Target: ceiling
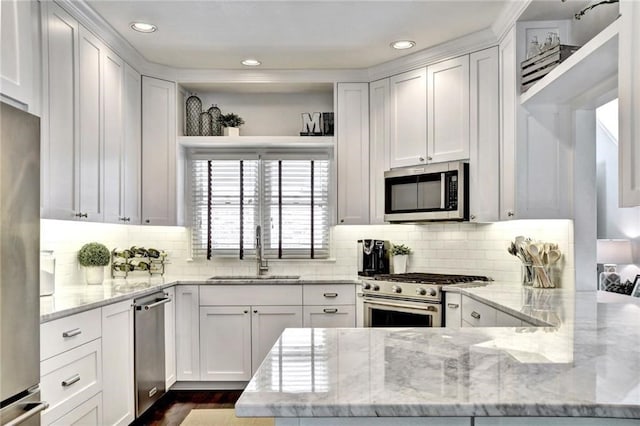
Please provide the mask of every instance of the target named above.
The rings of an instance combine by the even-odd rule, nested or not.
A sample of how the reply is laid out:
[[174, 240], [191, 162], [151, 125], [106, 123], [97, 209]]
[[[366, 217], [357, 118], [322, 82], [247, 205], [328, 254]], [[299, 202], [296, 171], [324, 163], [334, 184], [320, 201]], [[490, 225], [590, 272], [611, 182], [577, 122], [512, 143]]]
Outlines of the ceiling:
[[[366, 68], [490, 27], [510, 0], [470, 0], [366, 1], [291, 0], [285, 1], [203, 0], [199, 1], [179, 0], [87, 0], [85, 1], [149, 61], [177, 68], [210, 69], [239, 69], [241, 59], [252, 57], [262, 61], [261, 69], [351, 69]], [[137, 19], [158, 25], [158, 31], [151, 34], [136, 33], [129, 28], [130, 23]], [[400, 39], [415, 40], [416, 46], [412, 50], [398, 51], [389, 47], [390, 42]]]

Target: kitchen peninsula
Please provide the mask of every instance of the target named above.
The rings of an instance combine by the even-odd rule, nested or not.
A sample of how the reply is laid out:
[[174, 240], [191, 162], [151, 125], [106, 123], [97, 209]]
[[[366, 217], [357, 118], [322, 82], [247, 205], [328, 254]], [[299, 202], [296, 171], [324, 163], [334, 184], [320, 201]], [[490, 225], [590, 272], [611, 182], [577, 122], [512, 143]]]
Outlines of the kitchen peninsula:
[[[286, 329], [236, 404], [237, 416], [276, 416], [276, 425], [390, 425], [421, 424], [474, 425], [507, 424], [532, 425], [552, 423], [566, 425], [640, 425], [640, 305], [630, 302], [626, 304], [598, 303], [596, 294], [543, 290], [531, 300], [522, 293], [531, 290], [510, 286], [491, 285], [457, 290], [470, 297], [534, 316], [556, 316], [559, 320], [554, 327], [402, 329]], [[521, 419], [498, 419], [494, 417], [517, 417]]]

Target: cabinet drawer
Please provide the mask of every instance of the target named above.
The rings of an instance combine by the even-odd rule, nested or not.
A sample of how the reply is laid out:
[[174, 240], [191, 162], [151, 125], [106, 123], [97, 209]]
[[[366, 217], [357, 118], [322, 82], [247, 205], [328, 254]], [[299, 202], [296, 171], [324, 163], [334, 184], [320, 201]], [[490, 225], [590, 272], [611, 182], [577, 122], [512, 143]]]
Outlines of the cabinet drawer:
[[[99, 393], [73, 409], [58, 419], [49, 424], [53, 426], [69, 426], [82, 425], [86, 426], [91, 425], [98, 425], [102, 423], [102, 394]], [[48, 424], [43, 421], [43, 426]]]
[[355, 285], [339, 284], [337, 285], [303, 285], [303, 305], [355, 305]]
[[496, 318], [497, 310], [487, 305], [463, 295], [462, 300], [462, 320], [476, 327], [490, 327], [496, 325]]
[[355, 327], [356, 318], [355, 317], [355, 306], [349, 306], [341, 305], [339, 306], [333, 305], [327, 306], [303, 306], [303, 326], [309, 328], [350, 328]]
[[101, 309], [94, 309], [92, 310], [45, 323], [40, 325], [40, 361], [45, 360], [53, 356], [69, 350], [100, 337], [101, 335]]
[[264, 285], [206, 285], [200, 286], [200, 306], [207, 306], [260, 305], [302, 305], [302, 286], [298, 285], [282, 285], [266, 284]]
[[462, 319], [461, 315], [462, 307], [462, 298], [461, 294], [457, 293], [449, 292], [445, 292], [445, 327], [456, 328], [460, 328]]
[[84, 345], [41, 362], [41, 387], [42, 398], [49, 403], [49, 408], [42, 413], [43, 424], [48, 424], [62, 415], [70, 411], [91, 396], [96, 394], [102, 390], [101, 355], [101, 339], [96, 339]]

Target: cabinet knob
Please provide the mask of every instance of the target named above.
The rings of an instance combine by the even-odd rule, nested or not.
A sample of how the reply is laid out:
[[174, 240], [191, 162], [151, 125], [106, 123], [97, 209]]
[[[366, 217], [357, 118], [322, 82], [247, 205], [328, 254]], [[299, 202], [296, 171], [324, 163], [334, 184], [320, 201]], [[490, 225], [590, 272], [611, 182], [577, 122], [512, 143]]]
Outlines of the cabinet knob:
[[323, 312], [329, 314], [334, 314], [338, 312], [338, 309], [336, 308], [327, 308], [323, 309]]
[[475, 311], [474, 310], [471, 314], [471, 318], [472, 317], [476, 319], [480, 319], [481, 317], [481, 315]]
[[344, 219], [340, 219], [340, 223], [344, 223]]
[[433, 160], [432, 156], [428, 156], [427, 159], [428, 160], [430, 161]]
[[419, 157], [419, 161], [422, 162], [426, 161], [425, 160], [424, 157]]
[[508, 211], [507, 214], [508, 217], [513, 217], [515, 215], [513, 211]]
[[150, 220], [149, 219], [145, 219], [145, 223], [149, 224], [150, 222]]
[[74, 214], [76, 215], [74, 216], [81, 218], [88, 218], [88, 214], [86, 213], [79, 212]]
[[248, 310], [245, 310], [243, 311], [245, 315], [246, 314], [248, 313]]
[[258, 310], [254, 310], [253, 313], [256, 314], [258, 313]]
[[477, 219], [476, 218], [476, 216], [474, 215], [470, 215], [470, 219], [473, 220]]

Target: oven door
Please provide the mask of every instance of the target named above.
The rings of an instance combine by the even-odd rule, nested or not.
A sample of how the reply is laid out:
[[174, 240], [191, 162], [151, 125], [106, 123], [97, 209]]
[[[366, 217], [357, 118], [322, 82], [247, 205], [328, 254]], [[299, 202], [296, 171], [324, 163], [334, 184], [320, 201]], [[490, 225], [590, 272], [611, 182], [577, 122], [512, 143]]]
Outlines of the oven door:
[[365, 296], [363, 303], [364, 327], [442, 327], [442, 318], [441, 305], [436, 303], [421, 302]]

